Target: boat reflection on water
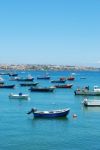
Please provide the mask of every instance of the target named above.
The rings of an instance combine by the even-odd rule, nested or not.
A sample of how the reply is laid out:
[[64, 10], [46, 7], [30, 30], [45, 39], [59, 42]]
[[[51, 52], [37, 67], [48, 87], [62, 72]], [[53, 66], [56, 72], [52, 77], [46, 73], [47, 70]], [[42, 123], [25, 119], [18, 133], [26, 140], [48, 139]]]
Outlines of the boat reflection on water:
[[58, 117], [52, 118], [48, 118], [42, 117], [44, 118], [38, 117], [33, 117], [30, 119], [35, 120], [41, 120], [39, 121], [45, 120], [50, 121], [48, 120], [52, 120], [61, 121], [59, 120], [64, 121], [68, 121], [70, 119], [67, 117]]

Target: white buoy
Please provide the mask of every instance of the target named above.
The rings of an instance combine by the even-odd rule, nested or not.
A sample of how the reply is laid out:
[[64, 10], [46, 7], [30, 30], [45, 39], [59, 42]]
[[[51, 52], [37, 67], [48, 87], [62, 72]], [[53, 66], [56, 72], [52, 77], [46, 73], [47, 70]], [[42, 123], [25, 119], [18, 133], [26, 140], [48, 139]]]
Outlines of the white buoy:
[[73, 114], [73, 118], [77, 118], [77, 115], [75, 114]]

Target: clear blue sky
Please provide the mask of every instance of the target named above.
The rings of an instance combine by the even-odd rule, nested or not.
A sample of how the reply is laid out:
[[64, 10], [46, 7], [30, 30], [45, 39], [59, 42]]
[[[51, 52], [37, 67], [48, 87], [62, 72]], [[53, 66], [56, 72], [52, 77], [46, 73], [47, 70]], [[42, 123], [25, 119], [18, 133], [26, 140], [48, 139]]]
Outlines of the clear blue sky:
[[18, 63], [33, 64], [48, 64], [75, 65], [100, 66], [100, 0], [0, 0], [0, 63], [5, 63], [14, 64]]

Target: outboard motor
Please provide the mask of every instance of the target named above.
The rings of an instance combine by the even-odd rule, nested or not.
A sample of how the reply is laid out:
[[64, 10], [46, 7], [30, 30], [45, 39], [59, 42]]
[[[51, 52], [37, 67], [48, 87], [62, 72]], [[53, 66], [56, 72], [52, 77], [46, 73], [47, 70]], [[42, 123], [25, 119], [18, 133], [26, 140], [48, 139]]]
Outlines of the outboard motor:
[[36, 111], [38, 110], [34, 108], [33, 108], [26, 114], [30, 114], [35, 112]]

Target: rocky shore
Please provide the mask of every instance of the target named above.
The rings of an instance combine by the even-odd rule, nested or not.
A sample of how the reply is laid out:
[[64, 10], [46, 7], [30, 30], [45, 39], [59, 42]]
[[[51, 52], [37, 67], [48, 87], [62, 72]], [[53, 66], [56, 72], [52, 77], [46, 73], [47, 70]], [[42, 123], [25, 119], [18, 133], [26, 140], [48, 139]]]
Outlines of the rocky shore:
[[9, 64], [11, 65], [7, 64], [0, 64], [0, 69], [3, 70], [59, 70], [57, 71], [62, 70], [92, 70], [90, 71], [94, 70], [92, 71], [99, 70], [100, 70], [100, 68], [84, 66], [74, 66], [60, 65], [50, 65], [52, 64], [48, 65], [46, 65], [42, 64], [44, 65], [36, 64], [16, 64], [18, 65], [14, 64]]

